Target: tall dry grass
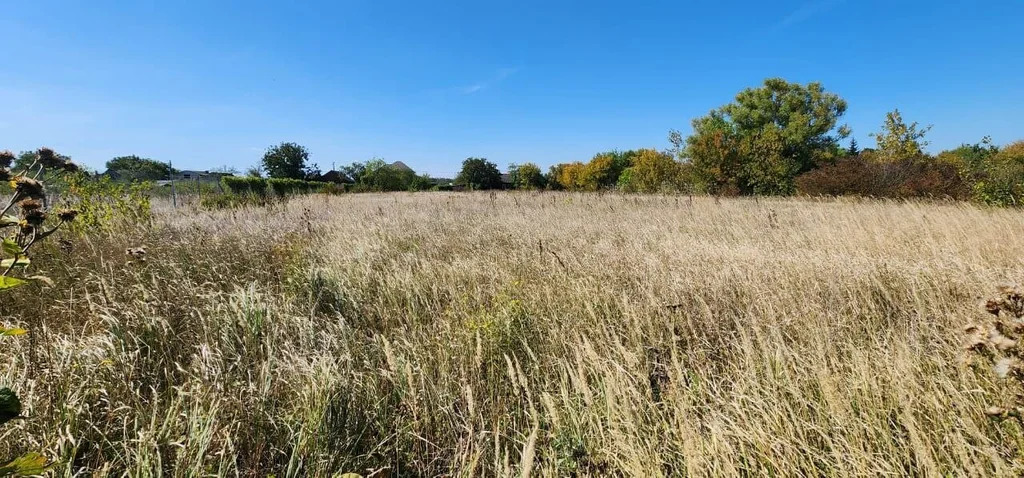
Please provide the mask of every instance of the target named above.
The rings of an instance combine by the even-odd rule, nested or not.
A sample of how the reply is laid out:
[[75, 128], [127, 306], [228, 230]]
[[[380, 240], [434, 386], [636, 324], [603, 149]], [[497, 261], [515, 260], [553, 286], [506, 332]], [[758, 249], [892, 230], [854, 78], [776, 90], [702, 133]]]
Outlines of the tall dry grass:
[[[31, 419], [0, 431], [0, 452], [42, 448], [61, 460], [59, 474], [158, 476], [330, 476], [338, 471], [374, 475], [680, 475], [707, 476], [764, 475], [1015, 475], [1021, 473], [1022, 427], [1014, 420], [992, 421], [984, 410], [1005, 393], [991, 374], [965, 363], [960, 330], [996, 285], [1024, 278], [1024, 212], [951, 203], [731, 199], [539, 193], [470, 194], [400, 194], [302, 198], [273, 208], [212, 212], [161, 208], [153, 225], [77, 240], [72, 252], [42, 251], [36, 260], [57, 283], [54, 289], [20, 292], [0, 305], [3, 321], [28, 326], [34, 339], [0, 342], [0, 381], [19, 388]], [[147, 246], [146, 262], [124, 255], [125, 247]]]

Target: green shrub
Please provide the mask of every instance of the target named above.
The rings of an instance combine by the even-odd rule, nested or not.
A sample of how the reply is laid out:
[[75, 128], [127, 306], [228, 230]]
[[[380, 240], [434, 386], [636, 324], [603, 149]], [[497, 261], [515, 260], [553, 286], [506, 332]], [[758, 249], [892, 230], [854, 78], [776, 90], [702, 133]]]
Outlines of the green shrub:
[[261, 197], [266, 197], [268, 188], [268, 180], [260, 177], [250, 177], [226, 176], [221, 179], [222, 184], [227, 192], [238, 195], [251, 195]]
[[343, 184], [325, 182], [323, 183], [316, 183], [320, 185], [317, 192], [331, 195], [342, 194], [346, 192], [346, 186]]
[[66, 176], [66, 186], [61, 201], [75, 203], [79, 213], [76, 221], [69, 226], [77, 233], [98, 230], [114, 230], [124, 221], [130, 221], [135, 223], [148, 222], [151, 218], [150, 192], [152, 188], [149, 182], [135, 182], [129, 183], [112, 181], [108, 176], [91, 177], [81, 173]]
[[1002, 148], [986, 162], [978, 180], [973, 186], [974, 199], [989, 204], [1003, 206], [1017, 206], [1024, 205], [1024, 141], [1017, 141]]
[[308, 194], [318, 192], [325, 183], [287, 178], [271, 178], [266, 181], [273, 193], [277, 196], [282, 197], [300, 194]]

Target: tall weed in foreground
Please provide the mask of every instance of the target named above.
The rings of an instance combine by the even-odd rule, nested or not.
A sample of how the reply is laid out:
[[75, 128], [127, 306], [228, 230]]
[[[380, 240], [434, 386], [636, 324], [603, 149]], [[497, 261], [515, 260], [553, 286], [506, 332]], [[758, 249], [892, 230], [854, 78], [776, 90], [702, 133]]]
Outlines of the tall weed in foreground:
[[[73, 222], [80, 213], [75, 209], [56, 209], [47, 194], [45, 182], [78, 172], [78, 167], [73, 163], [62, 158], [49, 148], [40, 148], [37, 153], [37, 160], [21, 171], [13, 172], [9, 169], [15, 157], [10, 151], [0, 151], [0, 180], [7, 181], [13, 192], [8, 196], [5, 207], [0, 213], [0, 228], [4, 231], [2, 241], [2, 258], [0, 262], [0, 292], [8, 294], [11, 289], [26, 286], [32, 281], [53, 284], [48, 277], [24, 273], [31, 267], [30, 249], [53, 234], [64, 225]], [[0, 466], [0, 476], [41, 474], [48, 468], [46, 457], [31, 451]], [[0, 391], [0, 426], [22, 417], [22, 403], [17, 394], [10, 388], [4, 386]], [[0, 325], [0, 339], [25, 335], [28, 330]]]

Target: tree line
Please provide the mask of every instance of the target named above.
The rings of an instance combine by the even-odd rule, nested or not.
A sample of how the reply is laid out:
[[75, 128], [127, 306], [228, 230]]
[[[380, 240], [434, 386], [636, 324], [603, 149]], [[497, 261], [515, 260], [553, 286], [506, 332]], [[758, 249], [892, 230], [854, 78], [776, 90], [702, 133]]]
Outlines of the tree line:
[[931, 127], [905, 121], [898, 109], [886, 114], [879, 131], [871, 134], [876, 147], [861, 149], [854, 139], [841, 143], [852, 134], [849, 126], [839, 123], [847, 108], [847, 102], [818, 83], [799, 84], [772, 77], [761, 86], [742, 90], [733, 101], [692, 120], [692, 133], [686, 137], [674, 129], [668, 134], [671, 147], [664, 151], [649, 149], [603, 152], [588, 161], [556, 164], [543, 176], [534, 163], [512, 167], [517, 186], [526, 189], [543, 188], [588, 191], [610, 189], [632, 192], [687, 191], [719, 195], [857, 195], [883, 197], [934, 197], [975, 200], [991, 204], [1016, 205], [1024, 201], [1024, 140], [998, 147], [988, 137], [932, 156], [925, 152], [927, 134]]
[[[1024, 141], [998, 147], [988, 138], [933, 155], [926, 153], [928, 127], [905, 121], [898, 109], [887, 113], [878, 132], [873, 133], [874, 147], [861, 149], [841, 120], [847, 109], [847, 101], [816, 82], [799, 84], [772, 77], [759, 86], [742, 90], [733, 100], [692, 121], [692, 133], [685, 137], [675, 129], [669, 132], [670, 147], [663, 150], [645, 148], [597, 153], [590, 160], [556, 164], [545, 172], [535, 163], [510, 164], [505, 175], [487, 158], [467, 157], [455, 179], [434, 179], [398, 163], [389, 164], [380, 159], [353, 163], [323, 174], [315, 163], [310, 163], [307, 148], [295, 143], [284, 143], [268, 148], [258, 166], [247, 171], [248, 176], [344, 183], [346, 191], [414, 191], [449, 188], [593, 191], [654, 192], [682, 191], [720, 195], [857, 195], [887, 197], [938, 197], [975, 200], [993, 204], [1020, 204], [1024, 197]], [[135, 156], [114, 157], [106, 166], [130, 179], [164, 179], [174, 172], [168, 164]]]

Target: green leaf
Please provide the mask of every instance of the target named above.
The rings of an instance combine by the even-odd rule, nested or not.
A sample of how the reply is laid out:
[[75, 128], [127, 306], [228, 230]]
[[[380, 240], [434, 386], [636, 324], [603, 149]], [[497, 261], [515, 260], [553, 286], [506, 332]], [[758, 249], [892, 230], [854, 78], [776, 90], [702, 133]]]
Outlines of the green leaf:
[[0, 227], [5, 227], [18, 224], [20, 221], [18, 217], [10, 215], [5, 215], [0, 218]]
[[20, 400], [14, 392], [15, 391], [5, 387], [0, 389], [0, 425], [20, 416], [22, 409]]
[[23, 285], [27, 283], [25, 280], [7, 276], [0, 276], [0, 290], [8, 289], [16, 287]]
[[22, 248], [13, 240], [9, 238], [5, 238], [2, 243], [2, 249], [3, 253], [7, 255], [16, 256], [22, 254]]
[[11, 267], [12, 265], [16, 267], [25, 267], [29, 265], [31, 261], [28, 257], [23, 256], [16, 259], [6, 259], [0, 260], [0, 267], [5, 269]]
[[9, 476], [36, 476], [43, 475], [53, 464], [47, 464], [47, 457], [35, 452], [31, 452], [17, 458], [9, 463], [0, 467], [0, 477]]
[[0, 327], [0, 336], [18, 336], [26, 334], [27, 330], [19, 328], [10, 328]]

